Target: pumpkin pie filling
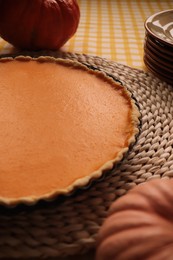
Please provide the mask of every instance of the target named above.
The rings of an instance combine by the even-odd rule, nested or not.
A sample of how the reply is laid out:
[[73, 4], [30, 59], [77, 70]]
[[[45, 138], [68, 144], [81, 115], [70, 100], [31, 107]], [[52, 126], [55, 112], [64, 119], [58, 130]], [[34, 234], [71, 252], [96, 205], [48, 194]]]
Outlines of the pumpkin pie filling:
[[122, 154], [127, 150], [137, 131], [137, 123], [139, 114], [128, 93], [123, 87], [101, 73], [91, 71], [77, 63], [68, 61], [48, 59], [25, 59], [20, 58], [5, 60], [0, 62], [0, 152], [0, 200], [8, 203], [16, 203], [23, 200], [37, 200], [40, 198], [47, 198], [59, 193], [65, 193], [71, 191], [76, 184], [82, 185], [87, 183], [92, 176], [100, 176], [103, 169], [112, 167], [112, 162], [115, 162], [122, 158]]

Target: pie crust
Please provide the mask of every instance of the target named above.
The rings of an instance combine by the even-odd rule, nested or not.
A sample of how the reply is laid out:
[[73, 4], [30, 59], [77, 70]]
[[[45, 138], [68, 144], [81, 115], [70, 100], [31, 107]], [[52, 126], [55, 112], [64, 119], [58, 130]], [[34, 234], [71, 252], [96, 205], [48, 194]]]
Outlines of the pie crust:
[[69, 194], [77, 188], [87, 186], [91, 180], [101, 177], [104, 172], [113, 168], [122, 158], [134, 141], [138, 132], [139, 118], [140, 114], [136, 105], [130, 94], [124, 87], [102, 72], [92, 70], [77, 62], [49, 57], [43, 57], [35, 58], [20, 56], [13, 58], [5, 58], [0, 60], [0, 121], [1, 125], [0, 132], [0, 203], [10, 207], [20, 203], [33, 204], [41, 199], [52, 200], [60, 194]]

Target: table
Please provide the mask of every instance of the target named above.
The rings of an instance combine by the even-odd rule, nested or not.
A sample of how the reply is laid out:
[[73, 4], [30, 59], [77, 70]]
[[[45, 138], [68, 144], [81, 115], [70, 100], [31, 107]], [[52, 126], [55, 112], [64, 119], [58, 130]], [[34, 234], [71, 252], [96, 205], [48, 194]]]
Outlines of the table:
[[[145, 33], [144, 22], [151, 14], [164, 10], [173, 8], [172, 0], [98, 0], [78, 0], [81, 12], [80, 24], [76, 33], [61, 49], [61, 50], [70, 52], [83, 53], [91, 55], [95, 55], [133, 67], [141, 69], [145, 69], [143, 61], [143, 45]], [[0, 55], [6, 53], [12, 53], [12, 46], [7, 43], [0, 38]]]
[[[99, 56], [111, 60], [136, 68], [146, 70], [143, 61], [143, 44], [145, 35], [144, 22], [148, 16], [159, 11], [173, 8], [172, 0], [144, 0], [89, 0], [78, 0], [80, 6], [81, 14], [80, 24], [76, 33], [61, 49], [63, 51], [79, 53], [84, 53], [90, 55]], [[12, 53], [13, 47], [2, 39], [0, 37], [0, 55]], [[69, 260], [76, 259], [94, 259], [94, 252], [90, 252], [84, 256], [79, 256], [64, 258]], [[62, 258], [56, 258], [57, 260]]]

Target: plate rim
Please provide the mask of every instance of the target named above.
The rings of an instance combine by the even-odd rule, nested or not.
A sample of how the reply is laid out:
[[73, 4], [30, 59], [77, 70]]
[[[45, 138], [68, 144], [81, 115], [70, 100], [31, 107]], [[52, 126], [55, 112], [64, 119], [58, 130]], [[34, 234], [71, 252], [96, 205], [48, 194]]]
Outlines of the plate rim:
[[145, 20], [144, 25], [145, 30], [151, 35], [155, 38], [163, 43], [172, 47], [173, 47], [173, 40], [172, 43], [169, 41], [165, 40], [161, 37], [160, 37], [151, 30], [148, 26], [149, 21], [151, 24], [152, 22], [152, 21], [154, 18], [155, 17], [163, 14], [172, 12], [173, 14], [173, 9], [169, 9], [165, 10], [155, 13], [151, 15]]

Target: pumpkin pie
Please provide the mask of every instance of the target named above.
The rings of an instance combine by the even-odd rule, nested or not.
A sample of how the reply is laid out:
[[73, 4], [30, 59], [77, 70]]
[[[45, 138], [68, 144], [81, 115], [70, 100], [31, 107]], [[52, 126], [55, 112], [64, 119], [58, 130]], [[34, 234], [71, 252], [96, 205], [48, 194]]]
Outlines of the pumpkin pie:
[[16, 58], [6, 58], [0, 60], [0, 152], [0, 204], [15, 205], [21, 202], [29, 204], [34, 203], [41, 199], [49, 200], [60, 194], [66, 194], [73, 191], [75, 187], [82, 187], [88, 184], [91, 179], [100, 177], [105, 170], [112, 169], [113, 165], [120, 161], [132, 142], [134, 142], [138, 129], [139, 112], [126, 89], [109, 77], [100, 72], [91, 70], [77, 62], [47, 57], [33, 58], [20, 56]]

